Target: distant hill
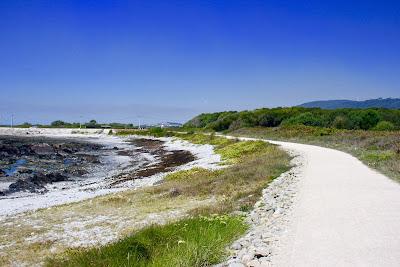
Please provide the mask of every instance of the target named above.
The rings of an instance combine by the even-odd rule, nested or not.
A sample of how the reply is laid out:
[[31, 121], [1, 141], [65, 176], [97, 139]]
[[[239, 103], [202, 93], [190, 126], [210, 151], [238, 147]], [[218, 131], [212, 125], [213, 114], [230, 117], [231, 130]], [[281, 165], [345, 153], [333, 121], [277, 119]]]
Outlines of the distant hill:
[[384, 99], [379, 97], [378, 99], [374, 99], [362, 101], [344, 100], [333, 100], [317, 101], [307, 102], [298, 106], [303, 107], [311, 108], [316, 107], [324, 109], [350, 108], [379, 108], [396, 109], [400, 109], [400, 98], [388, 98]]

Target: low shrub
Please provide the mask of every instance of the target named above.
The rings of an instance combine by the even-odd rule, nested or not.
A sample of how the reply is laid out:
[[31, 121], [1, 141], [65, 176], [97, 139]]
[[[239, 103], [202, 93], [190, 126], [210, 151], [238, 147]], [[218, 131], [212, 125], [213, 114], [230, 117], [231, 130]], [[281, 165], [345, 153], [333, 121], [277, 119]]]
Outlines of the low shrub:
[[377, 162], [391, 160], [395, 155], [396, 154], [392, 151], [370, 151], [372, 152], [367, 152], [361, 157], [365, 160], [369, 162]]
[[394, 127], [393, 123], [386, 121], [382, 121], [378, 123], [373, 129], [373, 130], [380, 131], [390, 131], [395, 130], [395, 125]]
[[223, 160], [227, 161], [227, 163], [233, 163], [237, 162], [241, 158], [249, 154], [261, 152], [269, 146], [266, 142], [260, 141], [241, 141], [243, 142], [238, 142], [230, 144], [220, 149], [217, 149], [216, 152], [220, 154]]
[[164, 179], [164, 180], [169, 181], [177, 181], [185, 179], [189, 179], [194, 176], [201, 175], [208, 175], [212, 173], [210, 170], [198, 167], [193, 168], [188, 170], [183, 170], [176, 172], [168, 174]]

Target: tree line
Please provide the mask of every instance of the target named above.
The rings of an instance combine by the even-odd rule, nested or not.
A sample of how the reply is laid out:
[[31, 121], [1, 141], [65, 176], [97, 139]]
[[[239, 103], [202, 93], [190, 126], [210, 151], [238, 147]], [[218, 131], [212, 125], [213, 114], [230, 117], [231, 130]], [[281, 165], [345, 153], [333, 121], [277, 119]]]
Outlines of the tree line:
[[[80, 124], [80, 123], [75, 122], [71, 123], [60, 120], [53, 121], [50, 125], [51, 127], [58, 128], [81, 128], [79, 127], [86, 128], [101, 128], [103, 124], [98, 123], [96, 120], [93, 119], [88, 122]], [[134, 128], [133, 124], [113, 123], [108, 123], [107, 125], [115, 129], [119, 129]]]
[[248, 111], [231, 111], [212, 113], [204, 113], [199, 115], [187, 122], [184, 126], [188, 128], [201, 128], [210, 129], [215, 131], [234, 130], [245, 127], [253, 127], [257, 126], [268, 127], [273, 127], [295, 125], [301, 125], [354, 130], [393, 130], [400, 129], [400, 110], [382, 109], [377, 108], [365, 109], [342, 109], [328, 110], [317, 108], [292, 107], [284, 108], [265, 108]]

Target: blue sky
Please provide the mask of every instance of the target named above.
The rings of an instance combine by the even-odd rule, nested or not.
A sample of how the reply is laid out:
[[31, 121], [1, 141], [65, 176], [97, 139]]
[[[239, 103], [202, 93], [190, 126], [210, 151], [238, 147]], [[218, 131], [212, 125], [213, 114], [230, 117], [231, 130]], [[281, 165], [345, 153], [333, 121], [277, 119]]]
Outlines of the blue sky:
[[17, 122], [47, 122], [57, 119], [73, 121], [94, 119], [105, 121], [137, 122], [140, 116], [144, 122], [169, 121], [184, 121], [201, 112], [250, 109], [262, 107], [289, 106], [312, 100], [327, 99], [365, 99], [379, 97], [400, 97], [400, 1], [394, 1], [187, 1], [61, 1], [34, 1], [0, 0], [0, 124], [8, 123], [11, 113], [15, 114]]

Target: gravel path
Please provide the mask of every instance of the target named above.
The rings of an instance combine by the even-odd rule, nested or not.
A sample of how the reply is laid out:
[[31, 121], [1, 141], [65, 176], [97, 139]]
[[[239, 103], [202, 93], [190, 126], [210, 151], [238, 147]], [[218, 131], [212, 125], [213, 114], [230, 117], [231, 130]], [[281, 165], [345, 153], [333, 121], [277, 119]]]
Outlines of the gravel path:
[[[263, 197], [249, 217], [252, 226], [248, 234], [232, 246], [233, 256], [226, 265], [235, 266], [400, 266], [400, 185], [366, 166], [353, 156], [336, 150], [315, 146], [284, 142], [269, 141], [282, 147], [282, 148], [298, 155], [297, 159], [301, 164], [279, 178], [263, 191]], [[271, 193], [279, 196], [270, 198]]]

